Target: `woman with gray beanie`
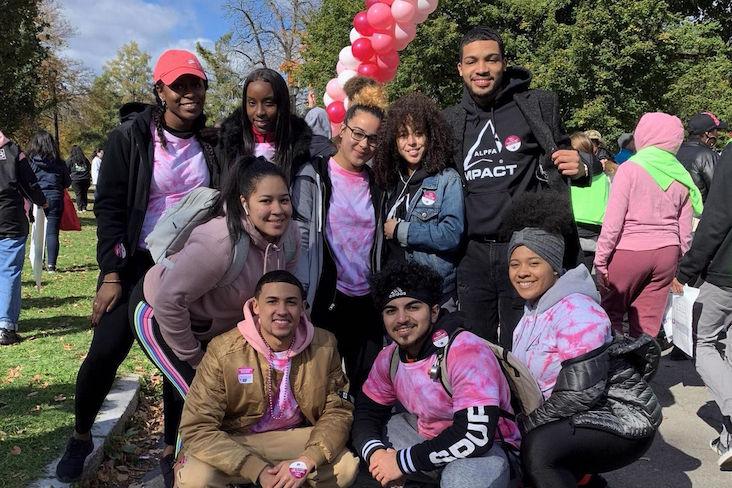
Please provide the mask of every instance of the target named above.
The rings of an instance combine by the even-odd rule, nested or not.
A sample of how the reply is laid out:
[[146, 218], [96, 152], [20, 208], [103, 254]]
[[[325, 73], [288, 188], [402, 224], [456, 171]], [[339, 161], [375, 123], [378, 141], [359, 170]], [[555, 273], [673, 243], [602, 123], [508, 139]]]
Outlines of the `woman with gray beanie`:
[[[541, 388], [545, 401], [539, 408], [518, 419], [523, 436], [521, 455], [529, 487], [576, 487], [583, 478], [591, 478], [591, 486], [604, 486], [604, 480], [595, 474], [620, 468], [637, 460], [650, 446], [661, 420], [659, 404], [645, 380], [654, 372], [658, 357], [654, 340], [646, 335], [636, 340], [617, 338], [614, 342], [609, 318], [600, 305], [600, 297], [585, 265], [567, 271], [562, 268], [565, 240], [573, 221], [569, 200], [560, 193], [523, 193], [503, 215], [503, 230], [509, 238], [509, 277], [520, 296], [526, 300], [524, 315], [514, 331], [512, 353], [529, 368]], [[619, 376], [627, 381], [615, 385], [613, 380]], [[632, 355], [634, 362], [625, 358]]]

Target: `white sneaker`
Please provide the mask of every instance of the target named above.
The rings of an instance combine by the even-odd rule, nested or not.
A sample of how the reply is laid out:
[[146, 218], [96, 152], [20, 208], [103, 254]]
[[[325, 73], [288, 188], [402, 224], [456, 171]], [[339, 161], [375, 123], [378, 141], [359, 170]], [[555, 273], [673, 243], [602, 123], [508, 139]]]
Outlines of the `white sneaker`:
[[710, 446], [712, 450], [716, 452], [719, 456], [718, 462], [718, 466], [723, 470], [732, 469], [732, 449], [728, 446], [723, 446], [720, 438], [718, 437], [710, 441]]

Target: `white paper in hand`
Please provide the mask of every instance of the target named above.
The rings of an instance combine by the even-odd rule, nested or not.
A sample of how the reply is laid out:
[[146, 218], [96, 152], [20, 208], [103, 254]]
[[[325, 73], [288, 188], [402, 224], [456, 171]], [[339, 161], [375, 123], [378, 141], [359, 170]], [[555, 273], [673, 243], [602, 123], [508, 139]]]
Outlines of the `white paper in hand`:
[[689, 356], [693, 357], [694, 346], [693, 335], [693, 306], [699, 295], [699, 289], [684, 285], [684, 289], [683, 294], [678, 294], [673, 296], [673, 324], [672, 329], [673, 343], [680, 349]]
[[42, 208], [34, 205], [33, 213], [35, 222], [33, 224], [31, 232], [31, 241], [29, 254], [35, 282], [40, 293], [41, 284], [43, 261], [45, 242], [45, 229], [46, 223], [45, 214]]

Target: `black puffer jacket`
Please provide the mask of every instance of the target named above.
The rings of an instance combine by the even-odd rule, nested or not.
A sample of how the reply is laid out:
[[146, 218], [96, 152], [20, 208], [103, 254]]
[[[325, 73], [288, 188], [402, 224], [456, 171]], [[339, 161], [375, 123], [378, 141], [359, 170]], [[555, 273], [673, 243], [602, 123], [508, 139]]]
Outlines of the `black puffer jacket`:
[[705, 203], [711, 185], [714, 174], [714, 170], [719, 157], [718, 154], [701, 141], [697, 140], [683, 142], [676, 156], [676, 157], [691, 175], [694, 182], [699, 189], [703, 200]]
[[520, 425], [524, 434], [544, 424], [569, 417], [574, 426], [600, 429], [628, 438], [643, 438], [654, 434], [662, 421], [661, 406], [648, 383], [657, 370], [661, 352], [659, 346], [650, 336], [644, 334], [635, 340], [617, 335], [611, 343], [573, 359], [564, 362], [551, 396], [537, 409], [525, 417], [520, 418]]
[[[235, 162], [241, 148], [243, 135], [242, 108], [241, 106], [224, 120], [218, 135], [217, 158], [225, 170]], [[295, 115], [291, 117], [292, 124], [289, 142], [292, 148], [293, 160], [290, 175], [287, 175], [291, 184], [300, 166], [310, 161], [310, 146], [312, 138], [312, 130], [302, 118]]]

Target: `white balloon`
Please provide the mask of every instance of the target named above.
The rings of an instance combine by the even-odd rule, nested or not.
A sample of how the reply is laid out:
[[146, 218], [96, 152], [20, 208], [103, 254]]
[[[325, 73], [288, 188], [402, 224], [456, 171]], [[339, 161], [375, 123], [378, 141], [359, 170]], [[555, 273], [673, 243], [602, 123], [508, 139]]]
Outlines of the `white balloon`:
[[341, 73], [338, 77], [338, 83], [342, 90], [343, 89], [347, 81], [354, 77], [358, 74], [355, 70], [349, 69], [347, 69]]
[[326, 108], [327, 107], [332, 103], [334, 102], [334, 99], [328, 95], [326, 92], [323, 97], [323, 101]]
[[417, 10], [428, 15], [434, 12], [438, 5], [438, 0], [416, 0]]
[[357, 70], [360, 64], [360, 61], [354, 57], [352, 51], [351, 46], [346, 46], [341, 50], [339, 55], [339, 59], [343, 66], [348, 70]]
[[343, 101], [345, 109], [348, 110], [350, 104], [350, 100], [349, 97], [345, 97], [345, 99]]
[[366, 36], [363, 36], [354, 28], [353, 27], [350, 33], [350, 41], [352, 45], [358, 38], [365, 37]]

